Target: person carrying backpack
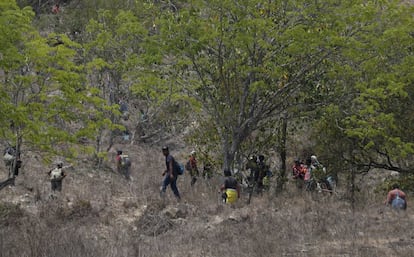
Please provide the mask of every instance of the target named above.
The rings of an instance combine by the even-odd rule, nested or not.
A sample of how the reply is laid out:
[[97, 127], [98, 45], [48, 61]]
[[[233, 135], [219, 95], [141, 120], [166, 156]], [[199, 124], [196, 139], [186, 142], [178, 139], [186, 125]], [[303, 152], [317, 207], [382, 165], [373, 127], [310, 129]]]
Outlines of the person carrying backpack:
[[202, 177], [205, 179], [211, 179], [213, 175], [213, 168], [211, 164], [211, 163], [208, 162], [204, 164], [202, 172]]
[[9, 146], [10, 147], [6, 147], [3, 154], [3, 159], [6, 166], [11, 166], [13, 162], [16, 157], [16, 152], [17, 152], [15, 147]]
[[263, 155], [259, 155], [258, 160], [257, 166], [258, 168], [257, 177], [255, 177], [255, 180], [257, 184], [257, 192], [261, 194], [264, 188], [264, 180], [269, 170], [270, 170], [269, 167], [265, 162], [265, 156]]
[[296, 179], [303, 180], [306, 172], [306, 168], [304, 164], [298, 159], [295, 159], [294, 164], [292, 167], [292, 175], [294, 179]]
[[123, 154], [123, 152], [122, 150], [118, 150], [115, 159], [117, 167], [117, 172], [125, 176], [126, 179], [129, 180], [131, 179], [130, 175], [131, 161], [128, 155], [127, 154]]
[[236, 202], [240, 197], [240, 186], [237, 180], [233, 177], [232, 176], [231, 171], [225, 168], [224, 173], [225, 179], [223, 183], [220, 188], [220, 192], [222, 193], [222, 198], [224, 203], [231, 204]]
[[394, 184], [392, 187], [392, 190], [389, 191], [386, 198], [385, 203], [387, 205], [391, 205], [392, 208], [398, 210], [406, 210], [407, 206], [407, 198], [405, 193], [401, 190], [400, 189], [398, 184]]
[[323, 191], [324, 190], [329, 192], [332, 193], [334, 184], [334, 179], [332, 175], [327, 173], [327, 171], [325, 167], [320, 163], [315, 155], [310, 156], [311, 164], [311, 172], [312, 178], [316, 184], [319, 191]]
[[48, 172], [48, 175], [50, 179], [52, 193], [56, 192], [61, 192], [62, 190], [62, 184], [63, 180], [67, 175], [65, 171], [63, 170], [71, 166], [67, 166], [63, 167], [63, 163], [62, 162], [58, 162], [56, 168], [53, 169]]
[[197, 152], [193, 151], [190, 154], [189, 159], [186, 164], [186, 170], [189, 171], [191, 177], [191, 181], [190, 185], [193, 186], [197, 180], [197, 178], [199, 175], [199, 171], [197, 166], [196, 153]]
[[22, 164], [22, 162], [20, 158], [20, 151], [17, 151], [16, 147], [12, 146], [9, 146], [5, 148], [3, 155], [3, 159], [5, 164], [9, 169], [9, 177], [17, 177], [19, 173], [19, 169], [21, 168]]
[[295, 159], [294, 164], [292, 167], [292, 176], [296, 183], [297, 188], [301, 189], [304, 183], [304, 178], [307, 171], [307, 169], [305, 165], [298, 159]]
[[177, 200], [180, 201], [181, 197], [177, 187], [177, 180], [179, 173], [179, 169], [178, 164], [175, 160], [173, 156], [170, 154], [168, 146], [164, 146], [163, 148], [162, 146], [162, 152], [165, 157], [166, 170], [161, 175], [165, 177], [163, 179], [161, 188], [160, 193], [161, 196], [164, 196], [167, 188], [169, 184]]
[[248, 179], [249, 183], [253, 184], [257, 179], [259, 175], [259, 173], [257, 161], [257, 157], [255, 155], [251, 155], [253, 156], [250, 156], [246, 165], [246, 170], [250, 170], [250, 173]]

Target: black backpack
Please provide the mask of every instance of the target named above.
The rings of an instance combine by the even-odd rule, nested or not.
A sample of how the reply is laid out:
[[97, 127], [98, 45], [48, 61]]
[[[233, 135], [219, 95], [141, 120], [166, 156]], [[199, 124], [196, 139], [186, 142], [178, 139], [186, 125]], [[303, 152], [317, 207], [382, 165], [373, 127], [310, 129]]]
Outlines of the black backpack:
[[174, 173], [175, 173], [179, 175], [183, 175], [184, 173], [184, 165], [174, 160]]
[[6, 147], [4, 151], [3, 155], [8, 154], [14, 156], [16, 156], [16, 148], [14, 147], [8, 146], [10, 147]]

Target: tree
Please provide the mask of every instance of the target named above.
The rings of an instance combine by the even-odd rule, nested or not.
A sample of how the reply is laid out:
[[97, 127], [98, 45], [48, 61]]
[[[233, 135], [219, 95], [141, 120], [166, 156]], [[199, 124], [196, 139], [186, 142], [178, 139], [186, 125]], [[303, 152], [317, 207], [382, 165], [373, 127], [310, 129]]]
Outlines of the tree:
[[174, 64], [177, 70], [178, 82], [188, 94], [197, 99], [210, 119], [214, 123], [224, 161], [223, 168], [230, 168], [243, 144], [257, 132], [271, 130], [277, 120], [297, 102], [291, 100], [304, 94], [305, 89], [316, 85], [323, 70], [323, 61], [333, 54], [336, 46], [329, 39], [328, 34], [322, 36], [316, 28], [320, 25], [319, 15], [324, 18], [323, 13], [311, 4], [299, 1], [221, 1], [194, 1], [177, 13], [172, 12], [165, 16], [160, 32], [163, 36], [170, 54], [174, 56]]
[[[180, 98], [175, 96], [175, 89], [168, 80], [168, 76], [173, 73], [169, 69], [160, 66], [162, 55], [158, 48], [156, 30], [151, 12], [155, 6], [151, 4], [142, 4], [128, 11], [120, 10], [116, 11], [108, 10], [99, 10], [97, 19], [90, 20], [86, 30], [87, 34], [84, 38], [86, 51], [85, 59], [88, 69], [88, 81], [100, 92], [100, 96], [105, 99], [109, 105], [118, 105], [122, 100], [129, 104], [131, 119], [122, 125], [129, 125], [138, 140], [154, 141], [157, 135], [167, 134], [171, 128], [171, 121], [181, 116], [175, 112], [183, 108]], [[121, 123], [119, 115], [110, 117], [114, 123]]]
[[[26, 150], [39, 151], [48, 162], [54, 155], [75, 156], [81, 151], [78, 141], [82, 136], [90, 137], [96, 122], [89, 117], [99, 115], [98, 106], [103, 106], [102, 101], [94, 96], [84, 84], [83, 67], [77, 63], [77, 56], [80, 45], [73, 42], [66, 36], [52, 33], [46, 38], [42, 38], [39, 34], [31, 25], [34, 15], [30, 8], [19, 9], [13, 1], [2, 1], [0, 9], [1, 15], [0, 21], [2, 29], [0, 48], [0, 82], [2, 86], [0, 90], [2, 113], [0, 121], [3, 125], [0, 129], [1, 137], [20, 150], [24, 144]], [[99, 121], [105, 121], [104, 117]]]
[[411, 167], [413, 163], [414, 139], [411, 134], [406, 132], [412, 130], [413, 112], [412, 99], [414, 95], [412, 90], [413, 78], [413, 35], [412, 28], [414, 20], [411, 14], [413, 10], [412, 5], [404, 5], [392, 1], [377, 3], [365, 3], [363, 11], [355, 9], [345, 20], [341, 21], [353, 30], [349, 45], [345, 46], [340, 57], [330, 71], [332, 89], [331, 94], [336, 100], [323, 110], [323, 116], [317, 123], [316, 135], [319, 140], [319, 144], [326, 155], [336, 159], [336, 163], [348, 163], [356, 167], [361, 171], [367, 171], [371, 168], [382, 168], [404, 172], [411, 172]]

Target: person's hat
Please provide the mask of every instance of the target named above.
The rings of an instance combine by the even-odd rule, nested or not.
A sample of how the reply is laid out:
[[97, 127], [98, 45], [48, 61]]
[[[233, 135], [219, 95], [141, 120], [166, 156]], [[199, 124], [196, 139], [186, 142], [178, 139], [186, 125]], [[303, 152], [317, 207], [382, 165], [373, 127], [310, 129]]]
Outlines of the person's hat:
[[162, 149], [163, 151], [166, 150], [168, 151], [169, 150], [168, 146], [163, 146]]
[[196, 154], [196, 151], [192, 150], [194, 151], [190, 151], [192, 152], [189, 154], [194, 155]]

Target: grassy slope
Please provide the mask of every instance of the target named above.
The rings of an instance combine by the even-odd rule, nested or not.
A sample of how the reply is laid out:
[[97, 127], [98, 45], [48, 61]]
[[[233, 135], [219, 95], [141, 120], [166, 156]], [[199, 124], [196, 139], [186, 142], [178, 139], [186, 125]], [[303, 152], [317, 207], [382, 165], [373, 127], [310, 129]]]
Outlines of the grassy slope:
[[[221, 205], [217, 191], [220, 181], [220, 177], [209, 181], [198, 181], [194, 189], [189, 186], [190, 180], [188, 176], [180, 176], [179, 185], [184, 201], [177, 203], [169, 190], [164, 200], [160, 199], [158, 193], [163, 167], [163, 158], [158, 148], [146, 148], [135, 146], [124, 146], [134, 161], [132, 182], [128, 182], [108, 168], [96, 170], [86, 161], [80, 161], [70, 173], [64, 184], [64, 190], [57, 200], [47, 199], [50, 192], [45, 170], [32, 155], [18, 178], [16, 187], [3, 189], [0, 193], [0, 256], [197, 256], [412, 256], [414, 235], [414, 214], [411, 208], [402, 214], [389, 211], [382, 206], [383, 196], [377, 196], [368, 189], [360, 198], [367, 206], [358, 203], [354, 211], [341, 193], [337, 196], [311, 195], [302, 193], [292, 186], [283, 194], [273, 198], [271, 194], [253, 198], [251, 205], [246, 204], [246, 194], [234, 208]], [[173, 150], [172, 153], [182, 160], [186, 153]], [[113, 168], [112, 162], [107, 162], [108, 166]], [[114, 153], [110, 153], [111, 160]]]

